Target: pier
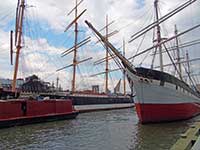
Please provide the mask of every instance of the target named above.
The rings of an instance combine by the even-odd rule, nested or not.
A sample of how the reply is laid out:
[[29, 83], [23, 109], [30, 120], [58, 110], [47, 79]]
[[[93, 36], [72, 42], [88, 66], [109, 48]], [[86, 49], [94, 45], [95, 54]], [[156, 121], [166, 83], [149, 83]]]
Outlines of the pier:
[[128, 103], [130, 104], [114, 104], [98, 105], [80, 105], [76, 106], [78, 105], [75, 106], [76, 110], [80, 111], [78, 112], [81, 113], [86, 113], [100, 111], [105, 111], [112, 110], [121, 109], [134, 108], [134, 104], [132, 103]]
[[182, 133], [180, 139], [178, 139], [178, 141], [172, 146], [171, 150], [199, 150], [200, 148], [200, 122], [196, 122], [194, 125], [190, 126], [190, 127], [183, 135]]

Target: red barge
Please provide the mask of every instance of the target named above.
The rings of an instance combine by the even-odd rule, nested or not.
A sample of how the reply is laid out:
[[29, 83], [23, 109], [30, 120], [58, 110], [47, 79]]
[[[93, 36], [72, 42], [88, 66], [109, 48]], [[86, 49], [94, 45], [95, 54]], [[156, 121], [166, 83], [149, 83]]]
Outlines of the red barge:
[[[57, 100], [57, 99], [46, 100], [38, 101], [40, 100], [18, 99], [12, 99], [14, 100], [0, 100], [0, 128], [13, 126], [20, 125], [36, 123], [50, 121], [67, 119], [71, 119], [75, 118], [78, 114], [78, 111], [75, 110], [72, 104], [72, 101], [67, 99], [62, 99]], [[6, 99], [6, 97], [11, 96], [14, 98], [16, 98], [19, 96], [19, 92], [16, 87], [16, 83], [19, 64], [19, 60], [20, 52], [22, 48], [24, 45], [24, 43], [22, 43], [23, 35], [23, 23], [26, 4], [25, 6], [25, 0], [18, 0], [16, 12], [15, 38], [16, 54], [13, 79], [12, 84], [12, 90], [7, 90], [7, 91], [2, 88], [0, 90], [0, 97], [4, 97]], [[11, 31], [10, 38], [10, 48], [11, 60], [11, 64], [13, 64], [13, 31]]]
[[19, 99], [15, 100], [10, 100], [4, 101], [6, 100], [0, 100], [0, 128], [2, 128], [20, 125], [30, 124], [44, 122], [59, 120], [70, 119], [76, 118], [77, 114], [78, 116], [78, 111], [75, 110], [72, 104], [72, 100], [56, 100], [58, 99], [52, 100], [45, 100], [41, 101], [33, 100], [22, 100]]

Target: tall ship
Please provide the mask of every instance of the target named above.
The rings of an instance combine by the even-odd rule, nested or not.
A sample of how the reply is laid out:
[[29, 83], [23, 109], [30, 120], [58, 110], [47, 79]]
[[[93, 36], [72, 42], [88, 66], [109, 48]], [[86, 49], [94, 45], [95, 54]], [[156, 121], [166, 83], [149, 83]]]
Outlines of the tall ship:
[[[99, 75], [105, 74], [105, 88], [104, 92], [100, 92], [100, 86], [98, 85], [91, 85], [92, 89], [78, 90], [77, 85], [77, 73], [78, 65], [79, 65], [92, 59], [94, 59], [91, 57], [85, 58], [82, 60], [78, 60], [79, 54], [79, 49], [90, 42], [91, 41], [91, 37], [89, 36], [82, 40], [80, 40], [78, 35], [80, 34], [79, 24], [79, 20], [87, 10], [88, 9], [84, 9], [80, 14], [78, 8], [83, 2], [83, 0], [78, 2], [79, 1], [75, 0], [75, 4], [74, 8], [70, 11], [69, 10], [68, 16], [73, 14], [74, 12], [74, 18], [71, 23], [67, 26], [64, 32], [67, 32], [70, 28], [74, 27], [74, 45], [68, 49], [64, 51], [61, 55], [61, 57], [64, 57], [68, 55], [72, 54], [73, 61], [71, 65], [67, 65], [57, 70], [57, 72], [61, 71], [70, 67], [72, 67], [72, 72], [71, 89], [70, 91], [64, 94], [68, 98], [72, 99], [73, 103], [76, 105], [100, 104], [104, 104], [125, 103], [131, 103], [130, 95], [126, 94], [126, 79], [124, 74], [123, 81], [124, 81], [123, 86], [123, 93], [118, 90], [115, 90], [116, 89], [120, 89], [120, 84], [122, 82], [118, 82], [118, 83], [114, 89], [114, 93], [111, 93], [108, 87], [109, 85], [109, 79], [108, 81], [109, 72], [112, 72], [112, 70], [108, 68], [109, 64], [109, 60], [113, 58], [108, 56], [108, 47], [105, 47], [106, 51], [106, 55], [105, 58], [100, 59], [94, 62], [94, 66], [96, 64], [100, 64], [105, 62], [105, 71], [97, 74], [90, 75], [89, 77], [93, 77]], [[108, 27], [113, 23], [113, 21], [109, 23], [108, 20], [108, 16], [106, 16], [106, 25], [101, 30], [102, 32], [105, 28], [106, 38], [107, 38], [117, 33], [117, 31], [111, 32], [109, 33]], [[99, 42], [98, 40], [97, 43]]]
[[[16, 82], [17, 81], [17, 77], [19, 64], [19, 59], [20, 51], [21, 51], [23, 47], [23, 42], [22, 44], [23, 38], [23, 24], [25, 12], [26, 5], [25, 0], [18, 0], [16, 12], [15, 46], [16, 46], [16, 55], [13, 80], [12, 81], [12, 88], [11, 90], [9, 86], [7, 90], [4, 89], [6, 88], [0, 88], [0, 96], [2, 97], [9, 96], [13, 96], [12, 99], [6, 100], [0, 100], [0, 128], [9, 127], [19, 125], [30, 124], [57, 120], [70, 119], [77, 118], [75, 117], [79, 114], [78, 113], [73, 106], [72, 101], [69, 99], [55, 99], [41, 100], [30, 98], [20, 99], [16, 99], [16, 98], [19, 93]], [[13, 51], [12, 47], [13, 43], [12, 44], [13, 38], [13, 31], [11, 31], [11, 63], [12, 61], [12, 55]]]
[[[136, 57], [149, 51], [155, 48], [154, 54], [158, 53], [160, 57], [159, 61], [160, 63], [160, 70], [156, 70], [155, 68], [136, 67], [130, 62], [130, 58], [126, 58], [101, 34], [98, 31], [89, 21], [85, 21], [89, 27], [101, 40], [105, 45], [109, 47], [110, 55], [114, 54], [117, 56], [118, 60], [126, 72], [127, 77], [131, 88], [135, 93], [135, 98], [134, 100], [137, 114], [141, 123], [168, 122], [172, 121], [188, 119], [197, 115], [200, 114], [200, 94], [195, 85], [194, 81], [186, 68], [185, 71], [192, 86], [185, 82], [181, 73], [182, 72], [181, 67], [180, 55], [178, 47], [178, 42], [176, 47], [177, 53], [177, 62], [174, 62], [172, 56], [167, 48], [166, 43], [173, 40], [177, 40], [177, 38], [187, 33], [200, 27], [200, 24], [197, 25], [180, 33], [175, 32], [175, 35], [169, 38], [162, 38], [161, 35], [160, 24], [185, 8], [192, 4], [196, 2], [196, 0], [190, 0], [184, 3], [164, 16], [159, 18], [158, 7], [158, 0], [155, 0], [154, 4], [156, 13], [156, 21], [146, 27], [132, 36], [130, 42], [131, 42], [142, 35], [148, 31], [152, 29], [156, 29], [157, 36], [156, 41], [155, 39], [156, 44], [149, 48], [137, 54], [132, 57]], [[172, 74], [165, 72], [164, 70], [163, 57], [162, 59], [163, 49], [169, 58], [174, 69], [178, 73], [178, 77]]]
[[[123, 103], [129, 103], [131, 102], [130, 98], [128, 94], [126, 94], [126, 89], [124, 89], [123, 93], [118, 91], [113, 93], [111, 93], [108, 87], [108, 69], [105, 69], [106, 73], [105, 90], [102, 92], [100, 89], [101, 85], [95, 83], [92, 85], [91, 82], [83, 89], [80, 90], [80, 86], [76, 83], [80, 82], [77, 75], [80, 71], [81, 64], [88, 61], [92, 59], [91, 57], [79, 60], [80, 56], [79, 52], [80, 48], [90, 42], [90, 37], [88, 37], [83, 40], [80, 39], [81, 35], [81, 28], [78, 21], [83, 16], [86, 11], [86, 9], [79, 13], [78, 7], [84, 2], [82, 1], [74, 0], [75, 4], [74, 8], [67, 14], [75, 16], [70, 24], [65, 28], [65, 32], [74, 27], [73, 34], [73, 39], [70, 39], [70, 43], [65, 45], [68, 47], [71, 43], [73, 46], [69, 48], [61, 53], [61, 57], [66, 61], [72, 58], [72, 64], [69, 64], [57, 70], [53, 70], [50, 74], [54, 74], [49, 76], [49, 73], [44, 74], [41, 76], [46, 76], [45, 79], [57, 74], [55, 86], [52, 84], [42, 80], [36, 76], [42, 73], [31, 69], [32, 65], [28, 61], [20, 66], [19, 61], [18, 63], [19, 58], [22, 60], [24, 56], [24, 52], [28, 46], [25, 46], [23, 37], [22, 40], [14, 40], [15, 45], [22, 49], [25, 48], [19, 55], [17, 50], [16, 52], [16, 62], [14, 75], [13, 79], [6, 83], [4, 79], [2, 79], [2, 88], [0, 88], [0, 98], [5, 99], [23, 97], [39, 97], [60, 98], [64, 98], [71, 99], [74, 105], [100, 104]], [[34, 27], [29, 19], [31, 20], [34, 13], [31, 12], [32, 7], [28, 7], [27, 14], [22, 14], [25, 19], [25, 22], [23, 22], [23, 26], [24, 34], [33, 39], [35, 39], [34, 35], [35, 36], [40, 36], [37, 28], [43, 28], [38, 23], [38, 27]], [[23, 83], [19, 85], [18, 83], [19, 81], [17, 78], [17, 72], [18, 68], [22, 70], [23, 76]], [[19, 23], [15, 26], [18, 28], [16, 32], [11, 32], [12, 35], [15, 35], [15, 37], [19, 37], [18, 30], [22, 30], [18, 24], [21, 23], [18, 16], [16, 23]], [[64, 85], [66, 90], [61, 89], [58, 84], [66, 82], [66, 78], [72, 81]], [[67, 77], [66, 72], [58, 72], [69, 68], [73, 69]], [[24, 73], [24, 68], [30, 72], [33, 72], [31, 77], [27, 72], [26, 77]], [[11, 56], [11, 64], [13, 63], [12, 60], [14, 51], [11, 48], [10, 52]], [[63, 74], [62, 73], [66, 75], [65, 79], [59, 78], [59, 74]], [[35, 43], [32, 45], [28, 45], [33, 47], [33, 52], [35, 49]], [[40, 41], [37, 41], [36, 44], [41, 45]], [[42, 69], [38, 67], [37, 70], [43, 70], [44, 65]], [[108, 66], [108, 62], [106, 61], [106, 66]], [[22, 41], [21, 45], [17, 44]], [[64, 56], [70, 56], [67, 58]], [[106, 60], [109, 58], [106, 56]], [[51, 70], [48, 67], [47, 70]], [[29, 58], [24, 58], [27, 60]], [[88, 85], [91, 85], [90, 88]], [[42, 47], [44, 50], [46, 49]]]

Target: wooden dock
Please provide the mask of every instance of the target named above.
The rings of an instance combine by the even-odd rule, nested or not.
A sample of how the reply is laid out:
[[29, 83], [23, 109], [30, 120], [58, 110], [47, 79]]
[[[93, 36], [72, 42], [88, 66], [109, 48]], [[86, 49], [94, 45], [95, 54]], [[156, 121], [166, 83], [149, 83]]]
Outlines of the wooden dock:
[[190, 127], [185, 133], [180, 135], [181, 136], [176, 143], [172, 146], [171, 150], [200, 150], [200, 122], [196, 122], [194, 125], [190, 126]]

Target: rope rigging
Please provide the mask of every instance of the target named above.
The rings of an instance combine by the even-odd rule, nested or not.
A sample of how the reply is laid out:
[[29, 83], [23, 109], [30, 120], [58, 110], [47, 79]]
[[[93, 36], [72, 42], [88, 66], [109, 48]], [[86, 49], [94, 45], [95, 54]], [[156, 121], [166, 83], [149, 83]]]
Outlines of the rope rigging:
[[[26, 56], [34, 56], [32, 57], [44, 56], [44, 61], [43, 61], [35, 66], [31, 66], [33, 64], [27, 64], [31, 67], [23, 66], [21, 68], [24, 75], [25, 75], [25, 71], [23, 71], [23, 70], [30, 69], [28, 73], [33, 73], [36, 71], [32, 68], [37, 68], [38, 73], [39, 72], [43, 72], [45, 67], [46, 68], [50, 66], [51, 66], [51, 72], [52, 73], [46, 72], [45, 72], [42, 78], [46, 79], [47, 78], [51, 78], [49, 74], [54, 75], [58, 74], [56, 71], [52, 70], [52, 69], [59, 68], [59, 66], [64, 66], [64, 60], [62, 59], [58, 56], [53, 55], [49, 53], [45, 53], [45, 50], [50, 50], [50, 48], [52, 52], [55, 51], [55, 47], [51, 47], [51, 45], [47, 42], [49, 42], [48, 36], [51, 36], [50, 30], [49, 28], [47, 32], [41, 32], [41, 30], [44, 30], [44, 26], [42, 22], [40, 20], [37, 13], [35, 13], [37, 8], [32, 9], [26, 8], [25, 11], [27, 11], [24, 18], [25, 20], [23, 27], [24, 25], [24, 39], [23, 41], [27, 42], [24, 46], [23, 50], [21, 54], [21, 59], [24, 59], [24, 62], [27, 62], [31, 60], [26, 61]], [[57, 43], [60, 43], [57, 45], [68, 45], [71, 43], [69, 38], [67, 37], [71, 37], [72, 33], [73, 32], [69, 32], [69, 34], [66, 34], [67, 39], [59, 40], [59, 38], [57, 42], [56, 36], [54, 39]], [[141, 40], [138, 44], [135, 55], [138, 55], [147, 36], [147, 33], [143, 33], [145, 34], [141, 35]], [[144, 57], [140, 60], [140, 65], [142, 65], [147, 59], [150, 54], [151, 51], [147, 51], [147, 52]], [[118, 30], [119, 32], [135, 23], [135, 21], [132, 21], [132, 22], [119, 28]], [[4, 21], [11, 16], [11, 13], [6, 13], [6, 15], [0, 17], [0, 21]], [[157, 52], [157, 48], [153, 52], [153, 57], [152, 61], [151, 66], [153, 66], [156, 56]], [[113, 59], [116, 64], [119, 68], [122, 68], [121, 63], [118, 59]], [[188, 45], [200, 42], [200, 40], [195, 42], [180, 44], [180, 48], [182, 45], [183, 47]], [[170, 43], [163, 43], [164, 46], [173, 48], [173, 46], [169, 46]], [[78, 70], [81, 77], [84, 78], [81, 73], [82, 69], [80, 68], [78, 66]], [[119, 18], [115, 20], [114, 25], [119, 22], [119, 19], [121, 22], [121, 18]], [[165, 31], [165, 28], [163, 24], [161, 24], [163, 31]], [[149, 16], [153, 17], [153, 15], [149, 13], [146, 15]], [[113, 67], [114, 69], [114, 64], [110, 64], [110, 68]], [[143, 27], [147, 21], [148, 23], [148, 19], [146, 19], [143, 25]], [[165, 52], [167, 55], [170, 50], [169, 48], [168, 49], [169, 50]], [[135, 57], [132, 57], [132, 61], [131, 62], [133, 63]], [[81, 50], [80, 51], [80, 55], [81, 57], [81, 53], [85, 53]], [[147, 12], [152, 9], [152, 8], [153, 7], [149, 8]], [[95, 46], [94, 42], [90, 46]], [[47, 41], [41, 41], [45, 39], [48, 39]], [[176, 58], [172, 55], [172, 59]], [[143, 16], [146, 12], [145, 10], [145, 13], [140, 15]], [[69, 57], [65, 58], [68, 59], [72, 59]], [[84, 35], [87, 32], [83, 32]], [[169, 35], [168, 31], [167, 33], [166, 31], [167, 35]], [[52, 64], [48, 66], [46, 64]], [[110, 51], [110, 55], [114, 53], [111, 53]], [[98, 69], [94, 67], [93, 69]], [[137, 17], [140, 18], [144, 18], [142, 17]], [[89, 70], [88, 72], [92, 71], [88, 69]], [[160, 14], [160, 10], [159, 8], [159, 12]], [[31, 51], [27, 50], [31, 49]], [[83, 69], [85, 72], [86, 70]], [[153, 33], [154, 35], [154, 30]]]

